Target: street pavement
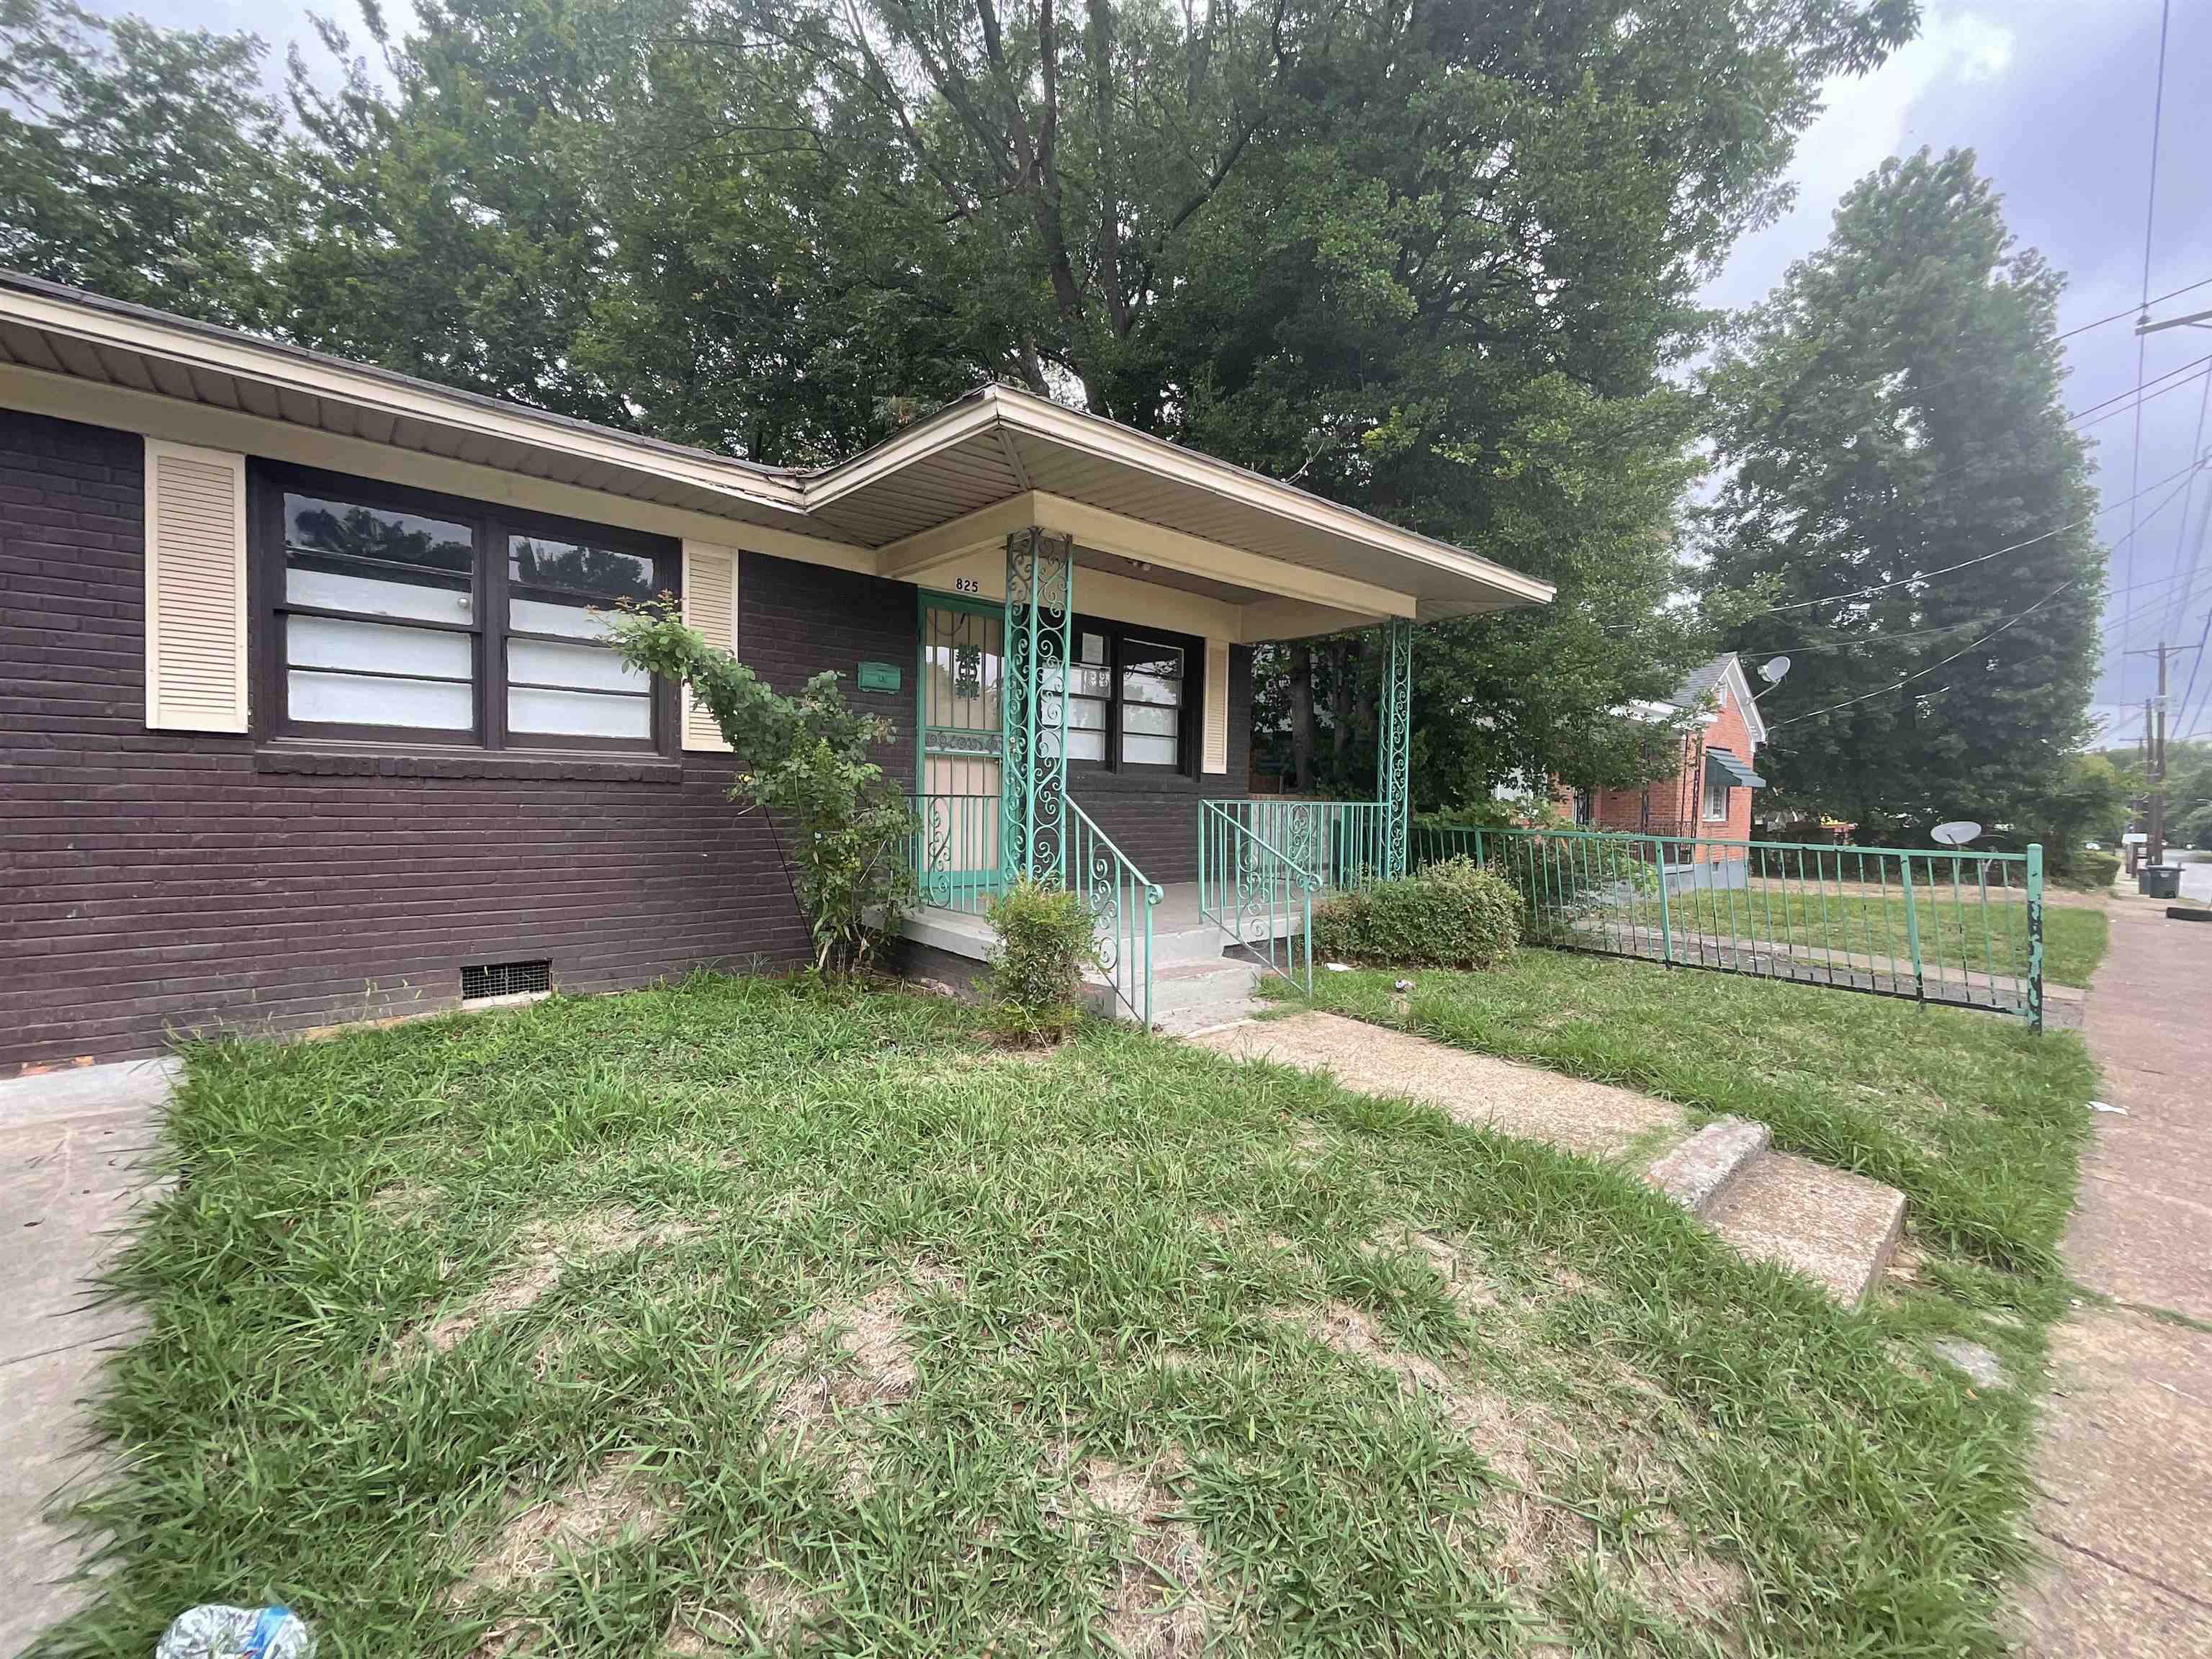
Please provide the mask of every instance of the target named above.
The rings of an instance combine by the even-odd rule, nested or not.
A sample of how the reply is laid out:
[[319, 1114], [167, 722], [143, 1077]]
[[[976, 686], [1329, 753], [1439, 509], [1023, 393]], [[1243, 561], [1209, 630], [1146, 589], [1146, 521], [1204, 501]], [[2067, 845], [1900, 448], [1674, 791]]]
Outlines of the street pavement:
[[[2112, 949], [2090, 991], [2084, 1032], [2100, 1069], [2105, 1111], [2096, 1113], [2076, 1211], [2063, 1245], [2067, 1267], [2087, 1296], [2052, 1334], [2051, 1389], [2041, 1422], [2034, 1524], [2046, 1565], [2015, 1607], [2019, 1650], [2053, 1659], [2197, 1659], [2212, 1653], [2212, 1024], [2205, 1020], [2207, 974], [2212, 974], [2212, 926], [2166, 919], [2164, 902], [2139, 898], [2124, 880], [2112, 902]], [[2191, 864], [2191, 874], [2212, 878], [2212, 864]]]

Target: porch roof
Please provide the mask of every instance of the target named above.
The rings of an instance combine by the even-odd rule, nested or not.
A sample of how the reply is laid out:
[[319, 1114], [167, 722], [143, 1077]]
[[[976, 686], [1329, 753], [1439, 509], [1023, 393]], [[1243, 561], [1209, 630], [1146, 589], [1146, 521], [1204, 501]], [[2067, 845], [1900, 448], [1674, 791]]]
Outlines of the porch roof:
[[[1086, 558], [1247, 606], [1249, 638], [1287, 637], [1389, 616], [1449, 617], [1549, 602], [1551, 586], [1460, 549], [1151, 435], [1000, 385], [985, 386], [862, 454], [817, 472], [769, 467], [563, 416], [0, 270], [0, 404], [131, 428], [258, 453], [246, 435], [287, 428], [332, 446], [331, 467], [363, 444], [516, 475], [758, 528], [763, 550], [912, 580], [1025, 524], [1073, 537]], [[161, 411], [188, 405], [204, 428], [196, 440]]]

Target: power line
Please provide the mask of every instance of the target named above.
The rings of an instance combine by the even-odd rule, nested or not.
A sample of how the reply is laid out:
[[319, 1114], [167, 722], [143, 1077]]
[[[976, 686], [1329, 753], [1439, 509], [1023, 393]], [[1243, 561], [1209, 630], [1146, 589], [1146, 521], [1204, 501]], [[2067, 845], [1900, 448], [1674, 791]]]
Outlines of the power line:
[[[2089, 575], [2085, 571], [2055, 588], [2023, 611], [2009, 617], [1949, 657], [1867, 693], [1817, 710], [1766, 722], [1769, 730], [1832, 713], [1897, 690], [1972, 653], [1980, 646], [2017, 624], [2062, 594], [2081, 585]], [[2150, 514], [2151, 522], [2179, 492], [2172, 492]], [[2208, 611], [2208, 627], [2212, 627], [2212, 611]], [[2130, 540], [2136, 532], [2132, 527], [2128, 534]]]
[[[2174, 391], [2182, 389], [2204, 377], [2207, 371], [2199, 365], [2212, 362], [2212, 356], [2183, 366], [2183, 369], [2193, 369], [2197, 371], [2155, 390], [2146, 391], [2124, 407], [2111, 409], [2075, 426], [2076, 432], [2084, 431], [2107, 420], [2131, 412], [2138, 413], [2148, 403]], [[2073, 417], [2069, 417], [2068, 425], [2075, 425]], [[2122, 398], [2130, 397], [2130, 393], [2121, 393]]]
[[[2058, 334], [2054, 339], [2063, 341], [2118, 320], [2139, 317], [2142, 307], [2130, 307]], [[2208, 277], [2148, 300], [2146, 304], [2154, 306], [2178, 296], [2212, 284], [2212, 277]]]
[[[2079, 519], [2027, 539], [1957, 563], [1858, 590], [1780, 605], [1752, 614], [1742, 620], [1856, 599], [1946, 574], [2033, 545], [2089, 524], [2103, 514], [2132, 503], [2142, 495], [2205, 465], [2207, 459], [2199, 459], [2121, 501], [2107, 504]], [[2132, 523], [2130, 530], [2115, 548], [2124, 544], [2134, 538], [2136, 526]]]
[[[2154, 94], [2153, 128], [2147, 193], [2141, 289], [2142, 312], [2147, 317], [2148, 308], [2164, 81], [2170, 19], [2170, 0], [2161, 0], [2160, 26]], [[2142, 392], [2146, 360], [2147, 337], [2139, 334], [2134, 429], [2131, 449], [2130, 476], [2131, 493], [2139, 483], [2142, 437]], [[2131, 507], [2126, 574], [2131, 577], [2134, 560], [2133, 536], [2138, 520]], [[2122, 658], [2120, 690], [2125, 692], [2126, 659]]]
[[[2212, 353], [2185, 363], [2108, 398], [2067, 412], [2064, 419], [2070, 424], [2086, 416], [2131, 398], [2142, 399], [2147, 387], [2212, 363]], [[2167, 386], [2161, 390], [2171, 391], [2174, 387]]]
[[[2204, 454], [2203, 441], [2208, 409], [2212, 409], [2212, 374], [2208, 374], [2204, 381], [2191, 453], [2197, 455]], [[2179, 570], [2188, 538], [2188, 514], [2193, 495], [2195, 477], [2193, 474], [2185, 492], [2178, 528], [2174, 564]], [[2176, 615], [2185, 617], [2194, 584], [2194, 579], [2203, 546], [2201, 531], [2195, 556], [2189, 563], [2189, 584], [2184, 587]]]
[[[1778, 654], [1843, 651], [1863, 651], [1871, 647], [1905, 644], [1963, 632], [2003, 618], [1984, 615], [1959, 622], [1901, 632], [1872, 634], [1842, 639], [1808, 639], [1781, 642], [1757, 651], [1738, 651], [1731, 653], [1746, 664], [1759, 663]], [[2107, 618], [2099, 626], [2101, 633], [2170, 606], [2172, 597], [2170, 593], [2118, 617]], [[2108, 589], [2105, 598], [2114, 599], [2131, 591], [2170, 586], [2184, 579], [2184, 573], [2178, 572], [2124, 589]]]
[[[2205, 626], [2201, 631], [2197, 647], [2192, 657], [2190, 676], [2185, 684], [2179, 711], [2182, 715], [2186, 714], [2204, 654], [2207, 640], [2212, 637], [2212, 607], [2208, 607]], [[2192, 577], [2197, 562], [2201, 561], [2207, 520], [2212, 520], [2212, 501], [2208, 501], [2206, 514], [2200, 522], [2197, 556], [2191, 563]], [[2207, 704], [2212, 704], [2212, 683], [2208, 683]]]

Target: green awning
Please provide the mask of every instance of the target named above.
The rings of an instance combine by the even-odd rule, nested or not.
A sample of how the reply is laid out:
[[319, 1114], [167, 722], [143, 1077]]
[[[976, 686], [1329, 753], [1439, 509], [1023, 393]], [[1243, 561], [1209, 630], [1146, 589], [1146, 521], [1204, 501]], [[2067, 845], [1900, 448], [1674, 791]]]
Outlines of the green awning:
[[1707, 781], [1719, 782], [1724, 787], [1738, 787], [1754, 789], [1765, 787], [1765, 781], [1727, 748], [1708, 747], [1705, 751], [1705, 775]]

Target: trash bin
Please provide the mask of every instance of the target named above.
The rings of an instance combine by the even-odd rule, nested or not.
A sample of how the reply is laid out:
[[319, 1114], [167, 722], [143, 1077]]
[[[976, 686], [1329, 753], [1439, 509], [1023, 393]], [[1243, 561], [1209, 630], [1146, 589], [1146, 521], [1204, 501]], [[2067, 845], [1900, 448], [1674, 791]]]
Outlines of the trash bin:
[[2145, 865], [2138, 873], [2138, 887], [2140, 894], [2159, 899], [2174, 899], [2179, 896], [2181, 866], [2167, 865]]

